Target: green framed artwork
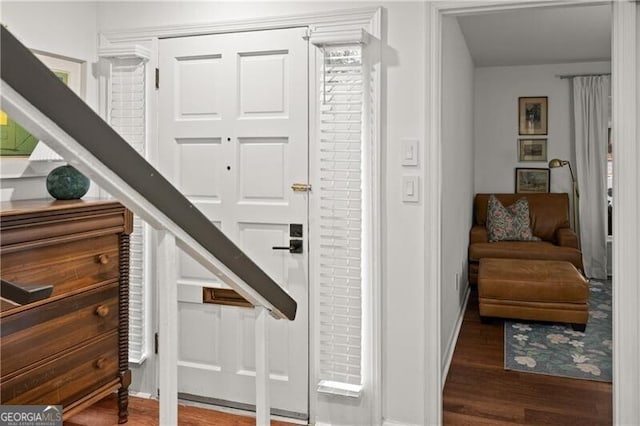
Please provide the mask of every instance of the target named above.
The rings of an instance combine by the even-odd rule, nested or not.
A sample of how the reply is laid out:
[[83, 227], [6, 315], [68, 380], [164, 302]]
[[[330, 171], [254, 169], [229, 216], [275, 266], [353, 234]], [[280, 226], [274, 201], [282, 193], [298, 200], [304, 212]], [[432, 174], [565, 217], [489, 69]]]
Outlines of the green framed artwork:
[[[0, 157], [9, 157], [20, 158], [28, 157], [32, 153], [39, 141], [36, 137], [32, 135], [22, 126], [0, 109]], [[82, 88], [81, 80], [82, 74], [82, 62], [40, 52], [33, 52], [37, 57], [50, 68], [55, 75], [75, 92], [81, 96]]]
[[4, 157], [10, 156], [17, 157], [28, 157], [35, 148], [39, 140], [32, 135], [15, 121], [9, 117], [5, 112], [0, 110], [0, 155]]

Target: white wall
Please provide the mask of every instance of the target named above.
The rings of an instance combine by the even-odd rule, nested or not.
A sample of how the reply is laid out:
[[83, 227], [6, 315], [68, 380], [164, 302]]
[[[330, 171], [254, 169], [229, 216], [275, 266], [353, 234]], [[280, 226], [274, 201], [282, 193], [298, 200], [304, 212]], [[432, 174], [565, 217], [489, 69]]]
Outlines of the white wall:
[[[382, 351], [383, 373], [383, 418], [409, 424], [423, 424], [424, 388], [424, 322], [425, 279], [424, 272], [425, 253], [424, 240], [424, 203], [404, 204], [401, 198], [401, 179], [408, 170], [400, 165], [402, 137], [419, 139], [425, 130], [425, 115], [423, 95], [425, 88], [425, 33], [428, 28], [424, 3], [385, 3], [383, 50], [382, 137], [383, 146], [382, 171], [385, 181], [383, 196], [383, 287], [382, 292], [383, 314], [383, 347]], [[418, 168], [410, 173], [419, 175], [424, 186], [424, 165], [420, 164]], [[424, 140], [419, 140], [419, 152], [424, 152], [426, 144]]]
[[[388, 420], [408, 424], [424, 424], [424, 419], [424, 297], [424, 203], [404, 204], [401, 200], [401, 178], [403, 173], [418, 174], [424, 183], [422, 165], [409, 170], [400, 166], [401, 153], [400, 142], [402, 138], [418, 138], [424, 134], [425, 114], [421, 95], [424, 91], [425, 73], [425, 32], [427, 28], [424, 2], [390, 2], [380, 3], [346, 2], [236, 3], [214, 2], [191, 3], [183, 2], [100, 2], [98, 9], [98, 27], [100, 31], [128, 28], [248, 19], [255, 17], [280, 16], [321, 11], [383, 6], [382, 69], [382, 152], [383, 209], [382, 213], [383, 277], [382, 289], [383, 329], [382, 367], [383, 371], [383, 417]], [[357, 406], [361, 403], [335, 397], [320, 400], [317, 420], [337, 424], [371, 424], [370, 420], [363, 417], [344, 417], [350, 406]], [[146, 377], [140, 385], [143, 392], [155, 393], [153, 374], [149, 371], [150, 361], [141, 371], [137, 370], [133, 377]], [[423, 140], [420, 148], [425, 149]]]
[[[101, 31], [142, 27], [171, 26], [178, 24], [185, 24], [235, 21], [274, 16], [283, 16], [322, 11], [330, 9], [326, 3], [312, 1], [300, 2], [261, 1], [255, 2], [213, 1], [199, 2], [189, 1], [122, 1], [118, 2], [100, 2], [98, 17], [98, 26]], [[330, 2], [331, 9], [357, 8], [371, 6], [373, 3], [357, 2]]]
[[474, 159], [473, 126], [474, 65], [456, 17], [445, 17], [443, 21], [442, 81], [442, 240], [441, 337], [443, 369], [446, 369], [455, 345], [455, 335], [463, 314], [463, 307], [468, 288], [467, 257], [469, 230], [471, 226], [474, 189]]
[[[630, 353], [631, 356], [626, 357], [624, 361], [617, 367], [619, 372], [625, 371], [625, 366], [632, 363], [640, 357], [640, 347], [636, 345], [634, 348], [635, 350], [635, 357], [633, 352], [627, 350], [627, 345], [624, 346], [626, 353]], [[637, 2], [636, 4], [637, 10], [636, 17], [636, 28], [637, 42], [636, 47], [640, 47], [640, 8]], [[640, 112], [640, 84], [636, 84], [636, 112]], [[640, 55], [636, 53], [636, 69], [637, 71], [636, 82], [640, 82]], [[640, 382], [640, 369], [636, 368], [636, 375], [631, 375], [631, 378], [635, 383], [637, 387]], [[626, 407], [634, 407], [635, 405], [632, 401], [628, 401], [624, 406], [626, 412], [631, 412], [631, 408]], [[636, 126], [636, 140], [640, 140], [640, 127]], [[636, 408], [636, 419], [640, 422], [640, 411]], [[640, 292], [637, 293], [637, 302], [640, 303]], [[625, 389], [621, 386], [616, 386], [614, 392], [619, 389]], [[620, 405], [616, 404], [614, 399], [614, 407], [619, 409]], [[623, 247], [623, 239], [618, 247]], [[620, 349], [622, 345], [619, 344], [615, 346]], [[627, 275], [623, 275], [627, 277], [634, 276], [631, 274]], [[636, 182], [636, 187], [640, 185], [640, 182]], [[623, 273], [628, 271], [633, 269], [628, 268]], [[615, 282], [615, 286], [620, 285]], [[636, 203], [638, 202], [638, 198], [636, 198]], [[636, 273], [635, 277], [638, 277], [637, 272]], [[638, 257], [638, 253], [634, 254]], [[614, 327], [618, 327], [617, 323]], [[635, 318], [638, 318], [637, 313]]]
[[[97, 61], [97, 26], [96, 22], [97, 2], [29, 2], [3, 1], [0, 5], [0, 15], [2, 22], [23, 44], [29, 48], [84, 61], [87, 63], [84, 76], [86, 83], [85, 101], [95, 109], [97, 102], [97, 79], [94, 73], [94, 68]], [[1, 179], [0, 200], [35, 198], [49, 198], [45, 185], [45, 177], [30, 178]], [[87, 196], [96, 196], [98, 192], [97, 187], [93, 184]], [[10, 167], [9, 162], [16, 160], [3, 158], [2, 163], [7, 171]]]
[[[548, 167], [547, 162], [518, 162], [518, 97], [529, 96], [548, 96], [548, 122], [547, 149], [548, 161], [553, 158], [568, 159], [575, 163], [571, 141], [572, 137], [570, 111], [570, 80], [556, 78], [558, 74], [610, 72], [610, 62], [593, 62], [545, 65], [476, 68], [475, 74], [474, 126], [475, 146], [475, 192], [515, 192], [515, 167]], [[571, 192], [570, 176], [567, 167], [551, 171], [551, 192]]]

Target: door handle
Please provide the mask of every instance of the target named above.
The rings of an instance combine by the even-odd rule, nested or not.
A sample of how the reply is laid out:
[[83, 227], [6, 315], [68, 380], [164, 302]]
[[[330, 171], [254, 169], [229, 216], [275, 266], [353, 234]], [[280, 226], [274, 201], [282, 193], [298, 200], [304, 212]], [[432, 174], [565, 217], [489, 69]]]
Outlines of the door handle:
[[275, 246], [271, 248], [274, 250], [287, 250], [291, 253], [300, 254], [298, 253], [303, 253], [303, 240], [299, 239], [291, 239], [290, 241], [290, 245], [288, 246]]

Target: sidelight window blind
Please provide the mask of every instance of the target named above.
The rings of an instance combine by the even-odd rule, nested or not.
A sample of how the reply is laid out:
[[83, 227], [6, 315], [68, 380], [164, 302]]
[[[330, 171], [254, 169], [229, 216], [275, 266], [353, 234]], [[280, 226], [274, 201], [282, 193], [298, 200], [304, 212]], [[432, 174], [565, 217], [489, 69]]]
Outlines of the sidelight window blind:
[[[139, 154], [145, 157], [146, 126], [145, 128], [145, 62], [139, 58], [113, 59], [111, 66], [111, 83], [109, 117], [110, 124]], [[134, 215], [133, 233], [130, 238], [131, 245], [130, 252], [129, 351], [129, 362], [140, 363], [146, 358], [145, 306], [145, 230], [144, 222]]]
[[362, 254], [363, 210], [362, 206], [363, 84], [362, 50], [360, 45], [323, 47], [323, 58], [320, 71], [320, 110], [319, 139], [317, 156], [319, 163], [319, 188], [314, 190], [319, 198], [319, 262], [318, 266], [319, 300], [319, 350], [320, 376], [319, 391], [351, 396], [358, 396], [362, 383]]

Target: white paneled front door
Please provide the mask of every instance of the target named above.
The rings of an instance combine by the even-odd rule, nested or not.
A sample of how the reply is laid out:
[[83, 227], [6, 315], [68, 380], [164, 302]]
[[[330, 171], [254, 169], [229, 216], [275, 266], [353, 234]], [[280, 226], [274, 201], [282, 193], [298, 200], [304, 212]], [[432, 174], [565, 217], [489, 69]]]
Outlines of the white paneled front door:
[[[303, 30], [299, 28], [166, 39], [160, 41], [159, 140], [160, 169], [204, 214], [242, 249], [298, 302], [296, 321], [271, 320], [269, 334], [271, 407], [295, 413], [308, 414], [308, 195], [303, 192], [292, 192], [291, 184], [308, 182], [308, 89], [307, 42], [302, 38]], [[187, 255], [181, 252], [178, 260], [179, 320], [179, 392], [242, 404], [255, 404], [255, 366], [254, 333], [255, 313], [254, 309], [203, 303], [203, 287], [226, 287]], [[301, 255], [284, 250], [272, 250], [273, 246], [290, 246], [290, 224], [301, 224], [303, 229], [304, 249]]]

